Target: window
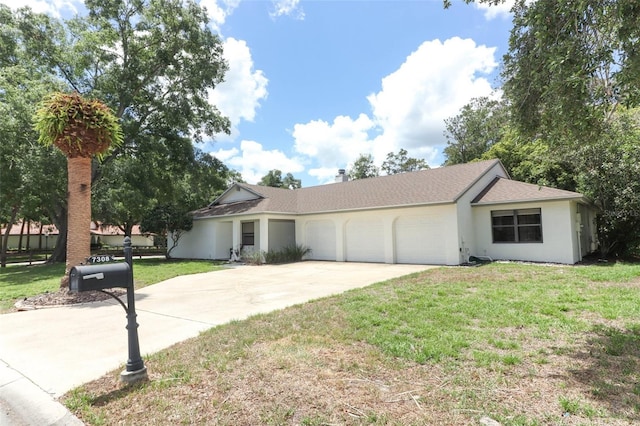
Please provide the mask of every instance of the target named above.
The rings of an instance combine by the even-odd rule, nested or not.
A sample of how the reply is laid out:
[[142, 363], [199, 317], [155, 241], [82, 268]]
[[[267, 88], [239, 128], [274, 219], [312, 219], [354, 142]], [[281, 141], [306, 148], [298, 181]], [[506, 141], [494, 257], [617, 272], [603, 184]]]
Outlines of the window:
[[542, 242], [541, 208], [536, 209], [508, 210], [491, 211], [493, 243], [508, 243], [512, 242], [521, 243], [527, 243]]
[[242, 225], [242, 245], [245, 246], [253, 246], [254, 244], [254, 222], [243, 222]]

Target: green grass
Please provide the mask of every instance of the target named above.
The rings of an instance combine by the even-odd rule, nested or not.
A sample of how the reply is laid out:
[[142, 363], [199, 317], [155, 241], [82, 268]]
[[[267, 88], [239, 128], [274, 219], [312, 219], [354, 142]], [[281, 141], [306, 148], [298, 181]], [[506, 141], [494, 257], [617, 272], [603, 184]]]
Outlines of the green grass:
[[[48, 292], [56, 292], [60, 286], [60, 280], [64, 273], [65, 264], [54, 264], [52, 265], [34, 265], [30, 266], [10, 265], [5, 268], [0, 268], [0, 312], [5, 312], [12, 307], [16, 300]], [[151, 258], [149, 259], [134, 259], [134, 279], [136, 288], [140, 288], [178, 276], [213, 271], [221, 268], [218, 264], [210, 261], [197, 261], [191, 260], [185, 261]]]
[[[350, 313], [349, 318], [358, 338], [380, 347], [389, 355], [407, 358], [419, 363], [457, 357], [479, 340], [486, 341], [501, 349], [518, 349], [517, 341], [496, 343], [496, 333], [506, 329], [513, 340], [519, 338], [518, 328], [542, 339], [553, 339], [558, 332], [585, 332], [591, 325], [582, 319], [580, 313], [591, 312], [607, 319], [622, 318], [634, 320], [640, 316], [640, 306], [637, 287], [598, 287], [587, 284], [586, 277], [597, 282], [604, 280], [604, 271], [612, 271], [614, 283], [640, 276], [638, 265], [607, 267], [546, 268], [542, 274], [539, 266], [496, 264], [489, 267], [492, 271], [491, 281], [469, 280], [467, 274], [460, 280], [440, 285], [426, 285], [420, 279], [396, 285], [382, 284], [345, 297], [341, 305]], [[610, 350], [615, 352], [617, 347], [626, 342], [619, 336]]]
[[5, 268], [0, 268], [0, 311], [4, 311], [13, 306], [15, 300], [57, 290], [60, 285], [60, 279], [64, 274], [65, 264], [56, 264], [54, 265], [36, 265], [30, 266], [10, 265]]
[[[92, 425], [107, 417], [111, 425], [132, 420], [126, 417], [129, 408], [140, 414], [139, 423], [159, 424], [171, 415], [176, 423], [231, 424], [476, 424], [481, 415], [488, 415], [506, 425], [562, 424], [567, 415], [576, 424], [626, 424], [640, 422], [640, 372], [637, 367], [640, 354], [640, 268], [637, 264], [596, 265], [584, 267], [558, 267], [496, 263], [476, 268], [442, 268], [397, 279], [214, 328], [193, 339], [147, 357], [145, 362], [154, 378], [140, 387], [113, 394], [113, 383], [95, 382], [71, 393], [64, 402]], [[367, 384], [381, 396], [370, 400], [358, 390]], [[395, 411], [407, 395], [411, 395], [402, 418]], [[330, 403], [322, 396], [325, 388], [336, 400]], [[185, 417], [197, 411], [199, 418]]]

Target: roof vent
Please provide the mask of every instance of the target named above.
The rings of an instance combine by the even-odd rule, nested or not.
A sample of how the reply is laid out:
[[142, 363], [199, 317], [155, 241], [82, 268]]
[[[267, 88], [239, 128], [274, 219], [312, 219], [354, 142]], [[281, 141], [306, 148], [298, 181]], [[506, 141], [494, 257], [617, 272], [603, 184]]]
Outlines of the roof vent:
[[342, 182], [346, 182], [348, 181], [348, 177], [345, 172], [345, 169], [340, 169], [339, 168], [338, 173], [335, 178], [335, 182], [338, 183]]

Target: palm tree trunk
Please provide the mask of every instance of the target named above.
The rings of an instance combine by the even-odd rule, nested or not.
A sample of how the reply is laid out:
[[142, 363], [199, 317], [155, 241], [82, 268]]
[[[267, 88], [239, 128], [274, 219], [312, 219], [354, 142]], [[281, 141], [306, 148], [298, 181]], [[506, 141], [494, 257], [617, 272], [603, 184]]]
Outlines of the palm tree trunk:
[[91, 211], [91, 158], [80, 157], [68, 158], [68, 219], [67, 242], [67, 254], [65, 274], [61, 282], [61, 288], [66, 288], [69, 284], [69, 273], [72, 267], [76, 266], [84, 262], [86, 258], [90, 256], [90, 233]]

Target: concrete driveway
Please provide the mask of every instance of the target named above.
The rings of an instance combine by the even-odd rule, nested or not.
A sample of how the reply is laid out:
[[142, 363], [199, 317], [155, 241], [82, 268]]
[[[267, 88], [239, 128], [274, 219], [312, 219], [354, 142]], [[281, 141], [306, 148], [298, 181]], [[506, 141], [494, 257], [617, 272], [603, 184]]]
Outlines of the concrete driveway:
[[[215, 272], [179, 277], [136, 291], [136, 310], [138, 314], [140, 348], [142, 354], [153, 353], [194, 336], [211, 327], [256, 314], [274, 310], [430, 268], [425, 265], [400, 265], [324, 262], [310, 261], [283, 265], [241, 266]], [[14, 373], [18, 372], [51, 396], [59, 396], [77, 386], [100, 377], [109, 371], [125, 364], [127, 357], [126, 317], [123, 309], [115, 300], [73, 306], [50, 308], [0, 315], [0, 361]]]

